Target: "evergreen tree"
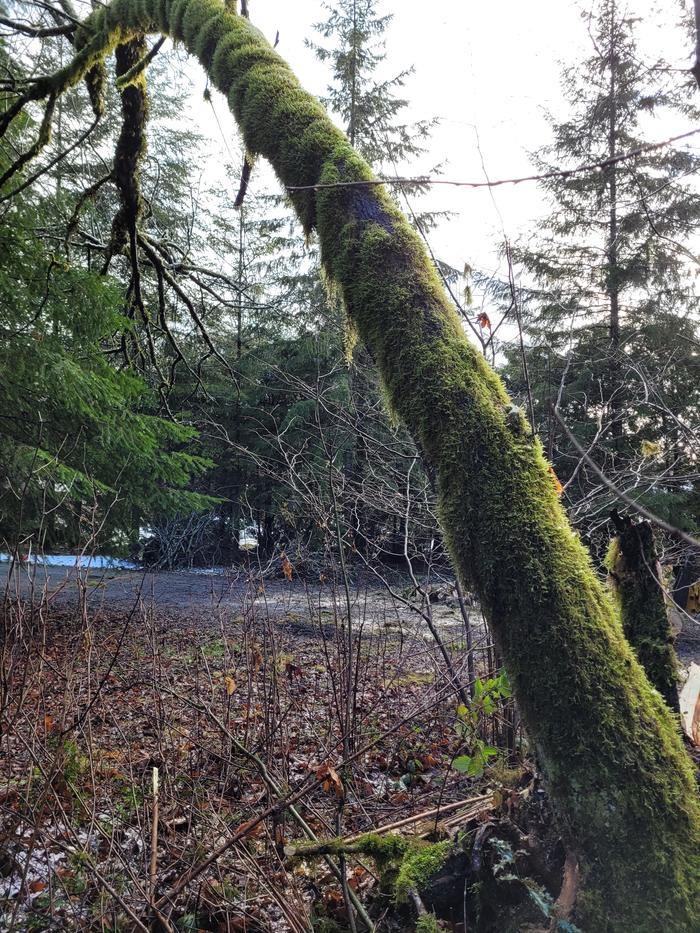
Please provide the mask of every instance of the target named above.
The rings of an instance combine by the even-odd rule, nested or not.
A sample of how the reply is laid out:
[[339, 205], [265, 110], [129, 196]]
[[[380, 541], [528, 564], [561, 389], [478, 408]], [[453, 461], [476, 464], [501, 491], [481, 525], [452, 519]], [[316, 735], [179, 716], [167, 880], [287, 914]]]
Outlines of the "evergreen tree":
[[[569, 491], [586, 515], [602, 506], [587, 500], [598, 480], [587, 473], [551, 410], [558, 397], [562, 417], [595, 459], [621, 485], [639, 486], [658, 511], [685, 527], [690, 521], [685, 475], [694, 454], [687, 427], [697, 423], [700, 401], [697, 374], [696, 345], [700, 299], [697, 292], [698, 265], [687, 249], [700, 226], [700, 194], [691, 182], [700, 165], [700, 157], [681, 146], [659, 148], [620, 162], [611, 159], [667, 136], [667, 128], [700, 116], [687, 81], [658, 61], [651, 68], [642, 63], [635, 30], [637, 23], [617, 0], [602, 0], [584, 14], [593, 49], [589, 57], [564, 69], [562, 81], [568, 107], [565, 121], [551, 120], [554, 141], [534, 156], [539, 170], [544, 172], [573, 164], [601, 163], [601, 169], [543, 181], [552, 210], [525, 245], [513, 251], [514, 262], [522, 267], [529, 389], [547, 452], [563, 482], [573, 478]], [[512, 388], [524, 401], [528, 394], [520, 351], [511, 351], [506, 375]]]
[[[424, 153], [434, 120], [406, 122], [403, 114], [409, 102], [400, 93], [413, 69], [407, 69], [387, 78], [385, 36], [393, 15], [380, 13], [378, 0], [336, 0], [322, 5], [328, 17], [314, 26], [324, 43], [306, 42], [321, 61], [330, 64], [332, 78], [323, 101], [340, 119], [352, 144], [377, 172], [389, 176], [407, 173], [406, 166]], [[345, 518], [353, 545], [360, 553], [393, 556], [403, 553], [402, 535], [408, 472], [419, 455], [406, 432], [391, 424], [384, 414], [376, 367], [366, 349], [351, 338], [350, 364], [342, 375], [346, 381], [351, 427], [342, 443], [343, 456], [342, 481]], [[433, 517], [414, 499], [411, 536], [414, 541], [429, 542], [439, 534]], [[437, 214], [415, 211], [409, 206], [413, 222], [424, 231], [436, 223]], [[421, 185], [401, 186], [402, 198], [421, 192]], [[427, 482], [420, 469], [413, 471], [416, 488], [423, 489]], [[389, 450], [394, 454], [387, 460]]]
[[[217, 507], [225, 550], [236, 550], [238, 530], [252, 520], [260, 527], [266, 551], [300, 542], [306, 555], [322, 553], [333, 493], [340, 504], [344, 536], [360, 552], [402, 552], [406, 473], [417, 453], [404, 430], [390, 424], [383, 412], [375, 366], [361, 347], [354, 348], [343, 309], [322, 278], [316, 243], [305, 243], [291, 228], [289, 214], [278, 197], [259, 193], [260, 178], [255, 172], [244, 201], [236, 210], [231, 198], [216, 197], [216, 208], [209, 212], [208, 250], [216, 255], [234, 284], [227, 315], [234, 334], [219, 333], [216, 343], [235, 371], [236, 382], [211, 358], [202, 370], [207, 395], [192, 401], [193, 386], [185, 378], [175, 394], [185, 399], [202, 431], [202, 452], [216, 462], [198, 487], [225, 500]], [[408, 73], [382, 83], [375, 75], [385, 56], [380, 41], [391, 17], [377, 17], [376, 3], [328, 5], [329, 20], [318, 28], [336, 47], [314, 47], [321, 58], [334, 64], [327, 101], [348, 124], [348, 131], [372, 158], [391, 157], [386, 170], [394, 172], [401, 161], [422, 152], [417, 143], [430, 128], [424, 123], [417, 130], [396, 120], [406, 103], [394, 95]], [[422, 514], [411, 522], [411, 537], [433, 538], [436, 523]], [[415, 469], [415, 486], [421, 488], [421, 479]], [[427, 520], [430, 530], [419, 527]]]
[[378, 74], [386, 60], [384, 35], [393, 18], [392, 14], [378, 15], [378, 0], [337, 0], [322, 5], [329, 15], [314, 27], [323, 39], [330, 40], [328, 45], [306, 41], [320, 61], [331, 64], [332, 80], [323, 102], [341, 119], [352, 144], [377, 171], [395, 172], [395, 168], [425, 151], [421, 144], [428, 140], [433, 120], [405, 124], [401, 118], [408, 101], [398, 95], [413, 69], [406, 69], [389, 78], [380, 78]]
[[123, 550], [134, 543], [140, 524], [155, 515], [171, 514], [208, 506], [211, 500], [188, 490], [189, 482], [209, 464], [189, 449], [194, 431], [151, 414], [152, 404], [146, 385], [134, 372], [118, 371], [103, 352], [113, 333], [129, 326], [121, 314], [122, 300], [119, 284], [48, 254], [34, 235], [35, 213], [16, 205], [0, 227], [0, 374], [4, 403], [0, 426], [0, 541], [6, 547], [56, 548], [81, 546], [89, 537], [98, 546]]
[[[94, 115], [83, 83], [57, 100], [53, 135], [40, 155], [45, 171], [32, 162], [11, 173], [18, 153], [29, 151], [39, 129], [35, 119], [14, 123], [0, 147], [0, 211], [0, 372], [5, 404], [0, 424], [0, 547], [75, 548], [90, 540], [93, 545], [121, 552], [135, 548], [141, 526], [155, 518], [209, 507], [215, 500], [192, 490], [191, 483], [210, 464], [193, 450], [194, 429], [163, 416], [153, 372], [120, 363], [119, 342], [136, 333], [143, 323], [128, 316], [129, 263], [116, 261], [107, 275], [103, 264], [116, 204], [113, 177], [103, 153], [113, 146], [118, 130], [118, 95], [107, 87], [104, 102], [109, 122], [93, 126]], [[65, 37], [36, 39], [17, 38], [0, 49], [4, 70], [20, 81], [33, 65], [49, 71], [65, 60]], [[146, 181], [168, 191], [173, 216], [177, 214], [172, 178], [178, 149], [172, 145], [172, 156], [146, 174]], [[79, 153], [75, 159], [58, 158], [65, 150]], [[144, 293], [156, 292], [143, 276]], [[85, 125], [94, 127], [86, 138]]]
[[[211, 357], [201, 369], [202, 391], [187, 378], [180, 378], [173, 400], [177, 406], [184, 404], [202, 430], [202, 451], [216, 463], [201, 480], [201, 488], [223, 499], [217, 508], [223, 552], [237, 557], [238, 534], [244, 525], [257, 524], [267, 554], [284, 538], [289, 541], [298, 525], [307, 525], [302, 506], [295, 508], [288, 473], [278, 444], [297, 452], [307, 474], [313, 471], [316, 486], [327, 473], [327, 465], [318, 464], [318, 427], [312, 389], [324, 374], [330, 374], [330, 393], [343, 392], [343, 381], [337, 379], [337, 362], [342, 352], [339, 316], [319, 276], [317, 252], [289, 229], [290, 214], [277, 195], [257, 194], [258, 178], [254, 176], [243, 204], [234, 209], [232, 200], [220, 200], [212, 221], [209, 245], [221, 259], [218, 275], [217, 290], [228, 294], [228, 304], [215, 339], [217, 347], [230, 369]], [[211, 285], [211, 275], [201, 272], [200, 278]], [[327, 425], [328, 418], [321, 412], [321, 425]]]

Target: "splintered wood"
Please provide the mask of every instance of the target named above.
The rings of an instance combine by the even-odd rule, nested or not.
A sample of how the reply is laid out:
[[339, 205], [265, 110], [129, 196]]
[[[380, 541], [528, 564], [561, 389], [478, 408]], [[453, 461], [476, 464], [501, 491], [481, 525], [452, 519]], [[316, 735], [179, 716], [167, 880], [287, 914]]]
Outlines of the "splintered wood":
[[700, 665], [692, 663], [689, 669], [688, 677], [680, 695], [680, 705], [681, 719], [684, 731], [695, 746], [700, 748]]

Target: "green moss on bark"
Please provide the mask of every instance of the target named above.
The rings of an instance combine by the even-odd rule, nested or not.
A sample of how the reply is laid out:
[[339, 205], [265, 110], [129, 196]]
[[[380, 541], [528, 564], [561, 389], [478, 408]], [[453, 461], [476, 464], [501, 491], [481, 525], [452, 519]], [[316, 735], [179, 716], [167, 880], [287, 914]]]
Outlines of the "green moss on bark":
[[[352, 186], [294, 193], [293, 202], [306, 230], [318, 229], [325, 269], [341, 288], [349, 314], [378, 363], [392, 408], [402, 416], [438, 478], [441, 523], [461, 578], [477, 591], [487, 614], [571, 846], [580, 856], [586, 884], [582, 925], [594, 932], [700, 931], [700, 814], [693, 774], [668, 708], [650, 685], [624, 636], [618, 611], [597, 578], [585, 551], [569, 526], [554, 489], [539, 442], [512, 428], [509, 401], [498, 378], [467, 340], [422, 245], [383, 189]], [[52, 79], [51, 87], [74, 85], [102, 55], [137, 32], [169, 33], [202, 59], [213, 83], [225, 94], [241, 126], [248, 151], [267, 157], [286, 186], [369, 180], [372, 173], [257, 30], [214, 0], [116, 0], [90, 17], [78, 36], [85, 45], [75, 62]]]
[[650, 681], [674, 713], [680, 712], [677, 684], [677, 660], [673, 645], [673, 634], [670, 624], [661, 582], [661, 572], [654, 544], [653, 531], [649, 522], [635, 522], [615, 516], [619, 535], [612, 540], [606, 560], [610, 581], [620, 606], [623, 629]]
[[430, 913], [419, 915], [415, 928], [415, 933], [440, 933], [442, 928], [434, 914]]
[[[146, 152], [146, 125], [148, 118], [148, 102], [145, 75], [142, 71], [133, 81], [121, 91], [122, 127], [116, 144], [113, 171], [114, 179], [119, 192], [120, 208], [113, 221], [111, 250], [120, 253], [125, 247], [134, 248], [138, 221], [142, 212], [142, 200], [140, 186], [141, 164]], [[115, 52], [117, 76], [125, 75], [144, 58], [148, 50], [144, 36], [137, 36], [117, 46]]]
[[416, 842], [405, 853], [400, 865], [394, 886], [396, 903], [404, 903], [408, 901], [410, 890], [419, 893], [425, 890], [431, 879], [437, 875], [446, 863], [449, 856], [452, 844], [448, 839], [444, 841], [432, 844]]
[[359, 854], [371, 857], [385, 880], [390, 879], [391, 887], [397, 904], [407, 903], [410, 891], [423, 892], [431, 880], [442, 868], [448, 860], [453, 844], [448, 840], [430, 844], [419, 838], [409, 838], [392, 833], [365, 833], [350, 844], [341, 838], [326, 840], [321, 843], [296, 844], [293, 848], [294, 858], [332, 854]]

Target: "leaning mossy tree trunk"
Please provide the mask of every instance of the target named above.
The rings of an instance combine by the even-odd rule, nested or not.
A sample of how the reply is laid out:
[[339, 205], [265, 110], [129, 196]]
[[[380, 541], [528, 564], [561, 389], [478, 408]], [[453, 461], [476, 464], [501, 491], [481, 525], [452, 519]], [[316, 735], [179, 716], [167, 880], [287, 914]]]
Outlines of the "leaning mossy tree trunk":
[[618, 533], [611, 543], [606, 562], [614, 591], [618, 597], [624, 633], [633, 648], [651, 683], [656, 688], [674, 713], [680, 713], [677, 685], [677, 660], [673, 646], [674, 638], [668, 615], [662, 582], [661, 569], [655, 549], [652, 525], [647, 520], [636, 523], [613, 512], [612, 519]]
[[435, 472], [442, 528], [462, 580], [478, 593], [508, 670], [520, 708], [559, 813], [567, 842], [580, 857], [585, 885], [579, 900], [580, 925], [594, 932], [700, 931], [700, 812], [693, 772], [669, 710], [650, 684], [624, 636], [617, 609], [594, 572], [587, 553], [567, 522], [540, 446], [485, 361], [468, 342], [420, 240], [371, 171], [256, 28], [218, 0], [116, 0], [95, 11], [76, 33], [77, 56], [69, 66], [32, 87], [33, 100], [71, 86], [118, 44], [142, 33], [165, 33], [196, 55], [213, 84], [225, 95], [240, 126], [248, 152], [268, 158], [290, 195], [306, 232], [317, 229], [325, 268], [341, 289], [348, 312], [380, 370], [392, 406], [403, 419]]

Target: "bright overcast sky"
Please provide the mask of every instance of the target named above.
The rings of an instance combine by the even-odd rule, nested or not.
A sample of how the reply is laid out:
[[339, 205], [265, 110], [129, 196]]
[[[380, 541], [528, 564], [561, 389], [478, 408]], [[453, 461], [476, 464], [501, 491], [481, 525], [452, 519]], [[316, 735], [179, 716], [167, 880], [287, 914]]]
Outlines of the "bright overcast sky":
[[[590, 46], [578, 4], [564, 0], [503, 0], [487, 3], [477, 0], [439, 0], [430, 4], [413, 0], [378, 0], [378, 13], [393, 13], [393, 22], [386, 34], [387, 77], [413, 65], [415, 73], [407, 82], [404, 95], [410, 102], [409, 119], [441, 118], [423, 164], [411, 167], [415, 174], [443, 162], [443, 177], [462, 180], [484, 180], [484, 166], [491, 179], [527, 174], [533, 171], [527, 153], [548, 140], [549, 132], [544, 111], [562, 112], [559, 84], [561, 62], [577, 60]], [[542, 213], [542, 198], [535, 184], [500, 188], [493, 192], [437, 187], [421, 203], [421, 209], [450, 210], [456, 215], [430, 236], [437, 254], [460, 268], [466, 261], [488, 273], [498, 271], [497, 242], [505, 233], [514, 240]], [[318, 39], [312, 24], [326, 18], [320, 0], [249, 0], [251, 19], [272, 42], [279, 29], [279, 53], [286, 58], [305, 87], [316, 95], [324, 94], [329, 77], [326, 65], [320, 64], [305, 44], [305, 38]], [[676, 30], [646, 30], [643, 21], [639, 27], [646, 42], [644, 50], [650, 57], [662, 51], [680, 67], [689, 67], [691, 48], [684, 48]], [[194, 114], [203, 131], [212, 133], [212, 151], [221, 147], [221, 134], [201, 96], [201, 86], [193, 94]], [[233, 123], [222, 97], [213, 99], [224, 134], [233, 133]], [[661, 123], [653, 137], [661, 139], [688, 128]], [[646, 13], [651, 0], [638, 0], [627, 5], [631, 16]], [[676, 0], [666, 0], [668, 10]]]

